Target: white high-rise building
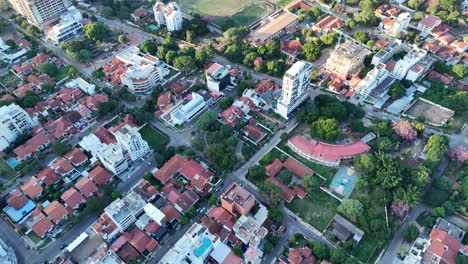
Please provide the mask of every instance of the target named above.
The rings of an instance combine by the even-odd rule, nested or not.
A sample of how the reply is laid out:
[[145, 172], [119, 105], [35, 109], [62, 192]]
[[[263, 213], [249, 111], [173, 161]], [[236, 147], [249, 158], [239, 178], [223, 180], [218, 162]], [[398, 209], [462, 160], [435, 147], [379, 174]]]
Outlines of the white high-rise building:
[[72, 4], [67, 0], [10, 0], [11, 5], [16, 12], [23, 16], [32, 24], [39, 26], [54, 19], [59, 17], [62, 13], [66, 12], [68, 7]]
[[21, 135], [30, 131], [34, 127], [35, 123], [28, 114], [28, 113], [19, 106], [15, 104], [12, 104], [0, 107], [0, 149], [1, 151], [5, 149], [12, 143]]
[[182, 29], [182, 25], [183, 19], [182, 12], [178, 4], [174, 2], [171, 2], [167, 4], [160, 2], [156, 2], [153, 8], [155, 20], [160, 28], [165, 25], [168, 31], [177, 31]]
[[405, 56], [396, 63], [392, 73], [394, 74], [397, 79], [402, 80], [406, 76], [408, 72], [412, 67], [426, 56], [427, 52], [426, 50], [418, 48], [419, 47], [414, 46]]
[[287, 71], [283, 77], [282, 95], [278, 101], [277, 105], [276, 112], [286, 119], [288, 119], [288, 115], [294, 110], [303, 102], [307, 99], [309, 95], [308, 91], [310, 86], [310, 74], [312, 69], [312, 65], [303, 61], [298, 61]]

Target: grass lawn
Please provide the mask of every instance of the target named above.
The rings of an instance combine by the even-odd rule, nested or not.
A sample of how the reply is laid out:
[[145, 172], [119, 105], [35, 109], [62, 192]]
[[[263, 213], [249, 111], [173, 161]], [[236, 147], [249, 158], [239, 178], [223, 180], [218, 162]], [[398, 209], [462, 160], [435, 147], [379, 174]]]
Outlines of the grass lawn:
[[10, 167], [6, 161], [2, 158], [0, 158], [0, 177], [7, 179], [11, 179], [15, 177], [16, 175], [16, 173], [14, 169]]
[[252, 2], [252, 0], [181, 0], [182, 5], [181, 8], [190, 10], [191, 12], [195, 12], [201, 15], [206, 15], [215, 17], [224, 16], [230, 16], [236, 13], [239, 8], [243, 6]]
[[9, 73], [5, 75], [0, 77], [0, 83], [7, 88], [12, 87], [16, 88], [21, 81], [18, 77], [13, 74], [14, 73], [9, 72]]
[[340, 202], [331, 196], [319, 189], [316, 191], [307, 195], [305, 199], [300, 199], [296, 197], [292, 202], [286, 205], [287, 208], [299, 216], [305, 221], [320, 231], [323, 231], [328, 225], [334, 216], [337, 212], [337, 207], [339, 206]]
[[148, 125], [147, 125], [142, 128], [139, 131], [144, 140], [148, 142], [149, 146], [154, 150], [159, 150], [164, 149], [169, 142], [169, 139], [167, 135], [160, 131], [155, 129]]
[[379, 241], [372, 237], [365, 235], [358, 245], [351, 250], [350, 253], [358, 259], [363, 262], [366, 263], [372, 255], [377, 246]]
[[293, 1], [291, 0], [280, 0], [277, 2], [277, 6], [282, 7], [283, 7], [287, 5]]
[[58, 82], [59, 81], [63, 79], [68, 76], [68, 67], [62, 66], [57, 69], [57, 73], [53, 76], [54, 81]]
[[31, 240], [32, 242], [33, 240], [33, 243], [37, 244], [40, 240], [41, 242], [41, 238], [34, 233], [35, 232], [31, 232], [27, 235]]
[[268, 9], [261, 5], [256, 4], [252, 4], [240, 12], [234, 15], [232, 18], [237, 24], [246, 26], [249, 25], [254, 22], [268, 13]]

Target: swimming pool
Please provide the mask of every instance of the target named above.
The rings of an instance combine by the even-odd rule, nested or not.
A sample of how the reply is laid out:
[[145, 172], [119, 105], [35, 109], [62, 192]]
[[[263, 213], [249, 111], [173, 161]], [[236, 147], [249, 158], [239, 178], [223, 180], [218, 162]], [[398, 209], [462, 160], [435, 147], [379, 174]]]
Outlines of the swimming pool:
[[199, 248], [194, 249], [194, 253], [197, 257], [201, 257], [212, 244], [212, 242], [207, 238], [203, 238], [202, 243]]
[[8, 159], [7, 162], [13, 169], [17, 167], [19, 165], [15, 158], [12, 157]]

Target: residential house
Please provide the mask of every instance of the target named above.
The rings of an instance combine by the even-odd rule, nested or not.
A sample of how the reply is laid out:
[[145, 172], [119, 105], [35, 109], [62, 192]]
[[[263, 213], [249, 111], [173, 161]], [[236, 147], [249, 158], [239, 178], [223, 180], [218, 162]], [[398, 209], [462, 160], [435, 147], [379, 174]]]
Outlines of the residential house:
[[33, 177], [32, 177], [22, 185], [20, 187], [21, 191], [25, 193], [30, 199], [34, 199], [41, 196], [43, 189], [40, 183]]
[[31, 217], [27, 220], [26, 224], [30, 229], [27, 233], [31, 232], [31, 231], [41, 238], [44, 238], [48, 232], [53, 231], [51, 230], [55, 227], [54, 226], [53, 222], [49, 220], [39, 208], [37, 208], [31, 213]]
[[57, 201], [53, 201], [44, 208], [43, 211], [53, 223], [58, 224], [63, 220], [67, 218], [68, 216], [68, 210], [61, 204]]
[[86, 200], [84, 196], [74, 188], [72, 187], [71, 187], [61, 195], [61, 198], [67, 208], [69, 208], [73, 210], [77, 209], [80, 205], [86, 202]]
[[101, 166], [96, 166], [95, 168], [88, 172], [88, 177], [92, 179], [97, 186], [99, 186], [108, 183], [112, 178], [112, 174], [111, 174]]
[[431, 15], [427, 15], [427, 16], [421, 19], [418, 23], [417, 28], [421, 33], [419, 33], [423, 36], [426, 36], [430, 34], [434, 28], [441, 24], [442, 21], [437, 16]]
[[246, 190], [236, 183], [232, 183], [229, 187], [228, 186], [221, 196], [221, 206], [225, 209], [232, 214], [237, 214], [244, 215], [248, 214], [255, 204], [256, 203], [255, 196]]
[[75, 188], [78, 189], [81, 194], [86, 198], [88, 198], [92, 196], [98, 191], [98, 187], [96, 185], [92, 180], [90, 177], [89, 177], [86, 176], [81, 179], [75, 184]]

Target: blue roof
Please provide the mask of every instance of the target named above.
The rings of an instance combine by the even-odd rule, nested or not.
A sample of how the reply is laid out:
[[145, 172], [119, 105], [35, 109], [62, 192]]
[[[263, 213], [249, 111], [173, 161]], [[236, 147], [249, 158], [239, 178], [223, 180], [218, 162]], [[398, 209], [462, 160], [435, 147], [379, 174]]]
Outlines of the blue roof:
[[36, 206], [36, 205], [33, 201], [29, 199], [27, 203], [21, 208], [17, 210], [10, 206], [4, 208], [5, 213], [16, 223], [20, 221], [23, 217], [30, 213]]

